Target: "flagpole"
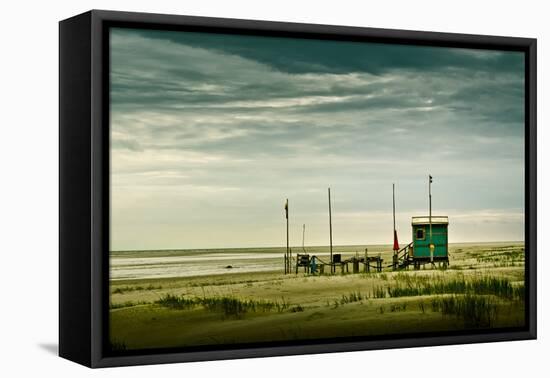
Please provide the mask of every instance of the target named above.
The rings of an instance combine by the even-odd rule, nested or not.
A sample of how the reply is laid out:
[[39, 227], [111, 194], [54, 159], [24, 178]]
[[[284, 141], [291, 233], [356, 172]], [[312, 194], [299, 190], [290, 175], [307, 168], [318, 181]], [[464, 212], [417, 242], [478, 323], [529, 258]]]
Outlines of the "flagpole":
[[331, 210], [331, 203], [330, 186], [328, 189], [328, 193], [329, 213], [329, 224], [330, 244], [330, 252], [331, 270], [331, 274], [333, 274], [334, 273], [333, 256], [332, 234], [332, 229]]
[[432, 196], [431, 191], [432, 177], [433, 176], [429, 175], [429, 220], [430, 234], [429, 238], [430, 246], [430, 255], [431, 261], [433, 264], [433, 257], [434, 249], [432, 246]]
[[392, 194], [393, 214], [393, 226], [394, 246], [393, 248], [394, 252], [393, 261], [394, 269], [398, 268], [397, 267], [397, 257], [396, 240], [396, 231], [395, 210], [395, 185], [396, 184], [392, 183]]
[[392, 186], [393, 204], [393, 227], [394, 233], [396, 230], [395, 213], [395, 185], [393, 182]]

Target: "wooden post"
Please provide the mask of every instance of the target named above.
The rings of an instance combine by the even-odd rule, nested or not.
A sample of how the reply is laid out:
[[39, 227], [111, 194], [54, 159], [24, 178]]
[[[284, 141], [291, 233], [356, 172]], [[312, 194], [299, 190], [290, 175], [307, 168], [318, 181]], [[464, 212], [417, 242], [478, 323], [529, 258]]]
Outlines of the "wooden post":
[[[290, 247], [289, 248], [289, 274], [292, 270], [292, 251]], [[296, 264], [297, 266], [297, 263]]]
[[289, 273], [288, 272], [288, 262], [287, 260], [288, 258], [285, 251], [285, 259], [284, 257], [285, 263], [285, 274]]

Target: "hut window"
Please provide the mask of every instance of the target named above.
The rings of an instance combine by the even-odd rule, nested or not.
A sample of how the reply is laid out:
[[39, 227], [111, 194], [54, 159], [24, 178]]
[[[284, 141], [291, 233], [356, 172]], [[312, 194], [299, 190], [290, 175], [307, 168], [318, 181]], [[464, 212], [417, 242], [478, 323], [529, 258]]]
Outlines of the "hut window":
[[424, 240], [425, 238], [425, 233], [423, 228], [420, 228], [416, 230], [416, 239], [419, 240]]

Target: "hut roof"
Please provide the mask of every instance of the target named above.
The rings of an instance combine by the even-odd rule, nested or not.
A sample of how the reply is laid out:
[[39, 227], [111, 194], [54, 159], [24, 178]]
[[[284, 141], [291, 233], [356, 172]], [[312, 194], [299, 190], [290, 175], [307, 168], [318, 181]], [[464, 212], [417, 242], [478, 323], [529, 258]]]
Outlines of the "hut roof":
[[[417, 217], [412, 217], [412, 225], [429, 225], [430, 223], [430, 217], [428, 216], [415, 216]], [[432, 215], [431, 223], [434, 224], [447, 225], [449, 224], [448, 217], [449, 216], [434, 216]]]

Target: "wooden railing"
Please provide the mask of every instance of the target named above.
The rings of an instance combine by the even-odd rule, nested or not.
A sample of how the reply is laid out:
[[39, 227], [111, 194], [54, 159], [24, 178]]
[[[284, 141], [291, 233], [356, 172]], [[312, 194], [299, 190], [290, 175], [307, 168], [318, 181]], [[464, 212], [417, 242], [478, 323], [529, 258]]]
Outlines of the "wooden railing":
[[396, 255], [397, 257], [393, 264], [392, 264], [394, 269], [396, 269], [401, 265], [406, 264], [408, 261], [408, 255], [410, 248], [412, 248], [413, 244], [412, 242], [410, 243], [399, 250], [398, 251]]

